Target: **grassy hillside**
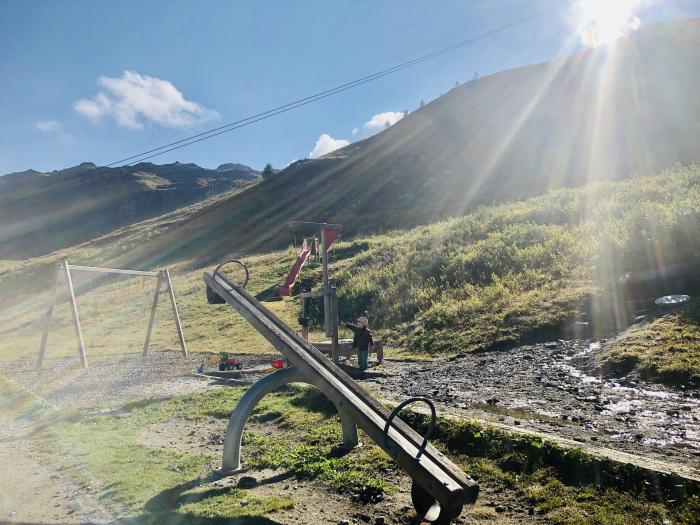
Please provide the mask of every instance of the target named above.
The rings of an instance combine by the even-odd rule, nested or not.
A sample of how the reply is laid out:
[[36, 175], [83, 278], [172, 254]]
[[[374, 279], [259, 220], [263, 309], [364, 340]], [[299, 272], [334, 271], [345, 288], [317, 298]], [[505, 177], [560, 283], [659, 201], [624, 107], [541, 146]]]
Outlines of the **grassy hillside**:
[[625, 327], [634, 306], [616, 281], [626, 272], [638, 272], [678, 262], [699, 261], [700, 246], [700, 167], [674, 169], [655, 177], [636, 178], [628, 182], [591, 184], [584, 189], [555, 191], [533, 199], [478, 210], [466, 216], [405, 232], [358, 240], [343, 249], [352, 254], [337, 272], [343, 315], [368, 309], [376, 325], [399, 330], [404, 323], [417, 321], [418, 328], [401, 338], [413, 351], [456, 352], [507, 347], [533, 338], [540, 339], [565, 329], [602, 332]]
[[614, 375], [625, 374], [633, 370], [639, 371], [643, 377], [658, 378], [667, 383], [700, 385], [700, 304], [696, 300], [694, 305], [684, 311], [664, 315], [647, 324], [630, 329], [605, 347], [600, 358], [600, 365], [604, 372]]
[[67, 169], [44, 173], [29, 170], [0, 177], [0, 258], [15, 259], [40, 255], [90, 239], [128, 224], [157, 216], [232, 189], [258, 179], [259, 173], [241, 164], [227, 164], [213, 170], [194, 165], [177, 163], [158, 165], [150, 163], [141, 163], [131, 166], [108, 168], [85, 163]]
[[[332, 274], [339, 286], [341, 316], [346, 319], [368, 310], [374, 328], [411, 353], [454, 353], [506, 348], [528, 341], [567, 336], [614, 333], [627, 327], [637, 309], [651, 306], [654, 297], [633, 297], [619, 281], [622, 274], [644, 272], [678, 263], [700, 264], [700, 166], [678, 167], [653, 177], [638, 177], [629, 181], [597, 183], [578, 189], [559, 189], [531, 199], [477, 209], [466, 216], [412, 229], [339, 242], [332, 258]], [[186, 334], [192, 351], [272, 351], [271, 347], [227, 307], [206, 305], [199, 262], [201, 254], [182, 250], [170, 261]], [[89, 284], [76, 278], [90, 352], [140, 351], [152, 288], [140, 280]], [[42, 257], [22, 263], [11, 263], [0, 276], [4, 299], [0, 317], [0, 355], [34, 354], [40, 338], [42, 310], [46, 307], [54, 257]], [[150, 221], [136, 228], [62, 252], [77, 263], [116, 265], [137, 259], [146, 245], [159, 237], [158, 221]], [[293, 263], [295, 248], [245, 257], [251, 271], [251, 290], [262, 298], [271, 297]], [[68, 309], [61, 307], [51, 340], [53, 355], [76, 352]], [[177, 348], [167, 305], [162, 303], [154, 348]], [[271, 308], [295, 327], [298, 299], [268, 302]], [[308, 265], [301, 274], [304, 286], [320, 283], [320, 268]], [[684, 335], [676, 342], [697, 358], [700, 348]], [[191, 216], [182, 211], [183, 217], [167, 216], [160, 221], [170, 223]], [[143, 259], [133, 267], [157, 267], [151, 260]], [[242, 256], [229, 248], [229, 255]]]
[[344, 224], [347, 235], [376, 233], [430, 223], [449, 216], [459, 216], [477, 206], [537, 195], [553, 188], [577, 186], [596, 181], [626, 179], [634, 174], [651, 175], [677, 162], [685, 164], [700, 160], [700, 99], [696, 94], [700, 79], [700, 20], [689, 20], [644, 27], [633, 36], [611, 46], [546, 63], [501, 72], [466, 83], [412, 113], [382, 133], [317, 159], [298, 161], [245, 193], [205, 209], [151, 247], [153, 256], [173, 257], [175, 249], [200, 254], [200, 265], [230, 251], [232, 243], [244, 252], [283, 247], [286, 220], [322, 220]]

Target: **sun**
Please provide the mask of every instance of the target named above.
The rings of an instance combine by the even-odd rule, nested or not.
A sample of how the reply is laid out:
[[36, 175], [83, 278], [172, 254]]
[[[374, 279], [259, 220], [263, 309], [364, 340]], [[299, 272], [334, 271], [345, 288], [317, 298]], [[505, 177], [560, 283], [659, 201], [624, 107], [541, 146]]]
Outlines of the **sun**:
[[577, 0], [575, 8], [579, 30], [583, 44], [592, 47], [609, 43], [636, 30], [639, 26], [640, 22], [639, 18], [634, 15], [642, 0]]

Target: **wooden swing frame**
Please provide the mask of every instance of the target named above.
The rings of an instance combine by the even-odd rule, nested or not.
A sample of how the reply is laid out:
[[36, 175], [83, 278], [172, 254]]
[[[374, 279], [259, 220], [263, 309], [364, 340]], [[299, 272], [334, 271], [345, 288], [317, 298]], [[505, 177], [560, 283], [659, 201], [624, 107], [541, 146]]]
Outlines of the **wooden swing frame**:
[[169, 271], [167, 268], [156, 271], [144, 271], [86, 266], [70, 264], [67, 258], [63, 258], [58, 265], [50, 304], [46, 314], [46, 320], [38, 354], [37, 369], [41, 369], [44, 361], [53, 314], [57, 300], [59, 288], [62, 283], [66, 284], [75, 332], [79, 347], [79, 355], [84, 368], [88, 369], [87, 350], [83, 336], [75, 293], [70, 270], [92, 272], [157, 278], [142, 355], [147, 356], [156, 312], [161, 291], [168, 291], [170, 301], [179, 341], [183, 356], [187, 356], [188, 354]]

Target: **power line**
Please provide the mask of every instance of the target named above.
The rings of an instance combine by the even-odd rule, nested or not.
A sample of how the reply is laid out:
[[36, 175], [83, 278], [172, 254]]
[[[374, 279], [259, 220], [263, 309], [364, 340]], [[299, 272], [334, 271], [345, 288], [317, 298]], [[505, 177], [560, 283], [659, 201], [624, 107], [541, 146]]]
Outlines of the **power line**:
[[112, 167], [125, 162], [124, 166], [138, 163], [164, 154], [214, 137], [292, 110], [357, 87], [450, 52], [501, 32], [528, 21], [538, 16], [538, 12], [508, 23], [437, 50], [384, 69], [377, 72], [336, 86], [256, 114], [161, 146], [132, 156], [126, 157], [106, 165], [105, 167]]

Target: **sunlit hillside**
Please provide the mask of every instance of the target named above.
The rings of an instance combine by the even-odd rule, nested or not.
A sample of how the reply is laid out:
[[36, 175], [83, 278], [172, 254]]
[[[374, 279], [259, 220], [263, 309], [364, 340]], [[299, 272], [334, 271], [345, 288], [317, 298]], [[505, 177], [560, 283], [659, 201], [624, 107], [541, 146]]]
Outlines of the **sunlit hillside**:
[[684, 164], [700, 160], [700, 97], [696, 96], [700, 79], [700, 20], [688, 20], [651, 26], [613, 44], [567, 58], [501, 72], [462, 85], [412, 113], [383, 132], [318, 159], [298, 161], [245, 193], [205, 209], [151, 247], [153, 257], [172, 257], [183, 250], [205, 263], [237, 248], [243, 252], [284, 246], [286, 220], [318, 220], [343, 223], [346, 233], [379, 232], [433, 222], [443, 217], [460, 215], [481, 204], [539, 194], [552, 188], [652, 174], [677, 162]]
[[[625, 182], [594, 183], [582, 189], [557, 190], [528, 200], [481, 208], [465, 216], [406, 231], [359, 237], [338, 244], [332, 259], [332, 275], [339, 285], [341, 317], [348, 318], [368, 310], [374, 326], [394, 344], [414, 354], [454, 353], [511, 347], [520, 343], [564, 336], [612, 335], [628, 326], [638, 309], [647, 309], [654, 297], [632, 297], [618, 281], [623, 274], [654, 270], [675, 264], [700, 265], [700, 167], [676, 168], [657, 176], [636, 178]], [[154, 268], [147, 260], [135, 264], [145, 240], [157, 237], [157, 221], [150, 221], [122, 236], [113, 236], [47, 257], [7, 265], [2, 276], [3, 297], [13, 298], [3, 303], [0, 329], [4, 335], [0, 349], [2, 356], [36, 355], [57, 256], [68, 256], [73, 263], [114, 265], [129, 259], [138, 268]], [[109, 281], [87, 281], [80, 275], [75, 279], [90, 353], [140, 352], [153, 283], [144, 279], [113, 278]], [[270, 352], [273, 348], [226, 307], [206, 305], [202, 270], [191, 253], [183, 252], [166, 262], [173, 270], [177, 296], [189, 346], [194, 351]], [[251, 290], [265, 300], [274, 299], [277, 287], [291, 266], [296, 250], [291, 249], [244, 257], [251, 270]], [[65, 302], [51, 330], [50, 355], [77, 353], [68, 307]], [[153, 348], [175, 348], [177, 341], [168, 305], [161, 302]], [[267, 303], [294, 327], [299, 307], [297, 298]], [[321, 269], [309, 265], [302, 274], [303, 286], [318, 286]], [[700, 284], [689, 277], [687, 294]], [[161, 221], [171, 222], [175, 217], [166, 215]], [[233, 249], [228, 255], [241, 256]]]

